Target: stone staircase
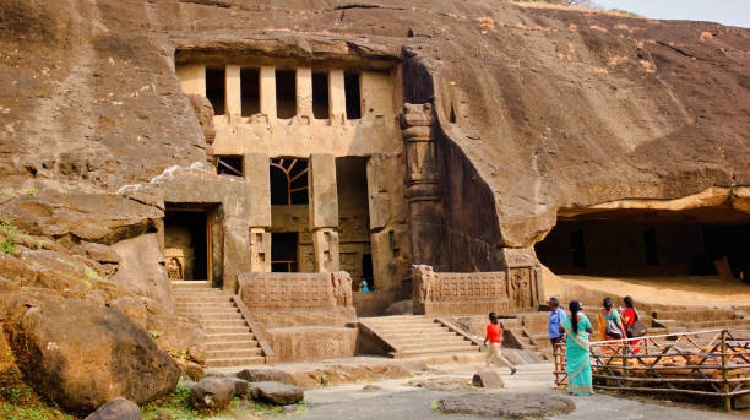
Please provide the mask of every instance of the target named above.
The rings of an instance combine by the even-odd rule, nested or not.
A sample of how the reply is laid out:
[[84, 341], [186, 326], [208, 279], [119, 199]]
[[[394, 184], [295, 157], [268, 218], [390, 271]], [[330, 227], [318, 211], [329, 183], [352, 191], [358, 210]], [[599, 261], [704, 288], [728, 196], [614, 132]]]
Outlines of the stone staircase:
[[390, 316], [359, 318], [360, 327], [365, 329], [388, 345], [389, 350], [388, 355], [393, 358], [433, 358], [441, 356], [474, 355], [479, 355], [480, 347], [470, 340], [470, 338], [430, 317], [415, 315], [398, 315]]
[[209, 282], [195, 281], [172, 281], [172, 287], [174, 292], [175, 310], [178, 314], [189, 318], [199, 324], [204, 334], [206, 350], [206, 368], [262, 364], [266, 363], [263, 351], [253, 332], [235, 303], [232, 295], [220, 289], [211, 288]]

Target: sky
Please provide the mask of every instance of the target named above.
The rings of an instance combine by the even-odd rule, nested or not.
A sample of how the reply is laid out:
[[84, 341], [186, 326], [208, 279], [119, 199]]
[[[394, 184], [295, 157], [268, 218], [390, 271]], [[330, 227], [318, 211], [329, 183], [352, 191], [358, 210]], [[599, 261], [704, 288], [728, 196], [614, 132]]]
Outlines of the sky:
[[612, 9], [626, 10], [648, 18], [674, 20], [692, 20], [717, 22], [727, 26], [750, 27], [750, 0], [592, 0], [593, 3], [602, 7], [607, 10]]

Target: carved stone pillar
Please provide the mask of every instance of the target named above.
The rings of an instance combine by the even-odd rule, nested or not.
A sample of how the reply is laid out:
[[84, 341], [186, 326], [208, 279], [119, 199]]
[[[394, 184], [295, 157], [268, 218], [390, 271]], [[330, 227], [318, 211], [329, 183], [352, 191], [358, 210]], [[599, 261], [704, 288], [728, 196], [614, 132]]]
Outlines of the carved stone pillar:
[[[405, 182], [407, 189], [406, 194], [409, 205], [408, 215], [411, 238], [412, 265], [430, 265], [439, 270], [446, 268], [444, 220], [444, 210], [442, 202], [441, 179], [437, 159], [432, 126], [433, 122], [432, 104], [412, 104], [406, 103], [401, 114], [401, 124], [406, 160]], [[410, 280], [406, 279], [401, 288], [407, 297], [412, 291]]]
[[263, 153], [248, 153], [243, 156], [245, 178], [253, 181], [247, 183], [249, 189], [250, 209], [250, 218], [249, 222], [250, 228], [250, 270], [256, 272], [271, 272], [271, 235], [270, 231], [271, 223], [271, 208], [270, 185], [270, 157]]
[[316, 272], [339, 271], [338, 220], [338, 204], [335, 157], [331, 154], [312, 154], [310, 158], [309, 191], [310, 230], [312, 234]]

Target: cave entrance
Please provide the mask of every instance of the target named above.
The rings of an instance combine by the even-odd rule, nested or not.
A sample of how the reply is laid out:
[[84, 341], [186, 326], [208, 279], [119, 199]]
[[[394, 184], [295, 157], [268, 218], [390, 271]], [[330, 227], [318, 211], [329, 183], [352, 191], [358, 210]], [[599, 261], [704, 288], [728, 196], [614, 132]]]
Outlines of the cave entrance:
[[367, 164], [367, 159], [362, 157], [342, 157], [336, 159], [336, 172], [339, 222], [339, 252], [340, 270], [349, 272], [356, 286], [360, 285], [363, 279], [371, 290], [376, 287], [375, 280], [375, 273], [372, 261], [372, 255], [369, 225], [369, 202], [366, 170]]
[[218, 212], [216, 206], [167, 204], [164, 219], [164, 263], [170, 280], [201, 281], [219, 281], [221, 273], [220, 267], [213, 267], [213, 262], [221, 260], [215, 253], [220, 251], [212, 246], [215, 242], [214, 235], [222, 230], [213, 225], [217, 222]]
[[716, 276], [748, 279], [750, 272], [750, 215], [727, 207], [717, 207], [683, 211], [648, 211], [631, 209], [583, 214], [571, 217], [560, 217], [557, 224], [543, 241], [534, 246], [539, 260], [557, 275], [629, 277], [669, 277]]

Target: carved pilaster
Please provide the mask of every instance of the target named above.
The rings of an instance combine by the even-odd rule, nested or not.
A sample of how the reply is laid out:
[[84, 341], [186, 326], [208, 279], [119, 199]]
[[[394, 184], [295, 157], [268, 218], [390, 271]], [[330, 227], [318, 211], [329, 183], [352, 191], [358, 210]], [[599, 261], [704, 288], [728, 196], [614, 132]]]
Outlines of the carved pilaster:
[[501, 252], [501, 263], [508, 274], [508, 283], [511, 294], [510, 298], [513, 305], [519, 309], [529, 308], [536, 309], [544, 301], [542, 271], [540, 264], [533, 250], [531, 249], [518, 249], [504, 248]]
[[[404, 143], [406, 171], [405, 177], [406, 193], [409, 204], [409, 225], [412, 236], [412, 264], [425, 264], [440, 268], [446, 264], [444, 240], [444, 211], [442, 202], [441, 179], [433, 130], [433, 112], [431, 103], [413, 104], [405, 103], [401, 117], [402, 136]], [[403, 292], [411, 292], [411, 287], [404, 283]]]

